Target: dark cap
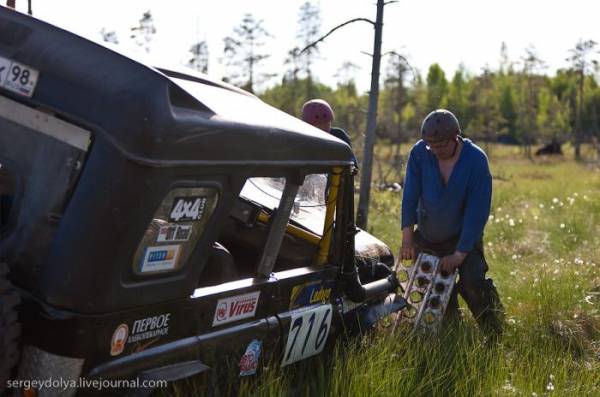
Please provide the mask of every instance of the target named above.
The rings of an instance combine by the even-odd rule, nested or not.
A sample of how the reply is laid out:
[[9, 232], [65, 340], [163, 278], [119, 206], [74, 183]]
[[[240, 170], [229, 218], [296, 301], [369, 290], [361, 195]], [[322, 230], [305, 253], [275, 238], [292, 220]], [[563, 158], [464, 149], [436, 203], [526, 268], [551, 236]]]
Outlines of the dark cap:
[[437, 109], [427, 115], [422, 124], [421, 129], [421, 135], [423, 139], [430, 141], [438, 141], [453, 138], [461, 133], [459, 122], [455, 115], [451, 112], [445, 109]]

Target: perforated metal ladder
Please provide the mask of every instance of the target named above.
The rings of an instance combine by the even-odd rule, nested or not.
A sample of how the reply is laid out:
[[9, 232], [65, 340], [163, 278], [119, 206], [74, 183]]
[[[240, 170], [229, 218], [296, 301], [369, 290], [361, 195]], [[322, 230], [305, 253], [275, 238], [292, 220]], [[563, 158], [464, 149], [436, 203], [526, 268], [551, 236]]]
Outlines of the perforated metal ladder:
[[440, 258], [427, 253], [420, 253], [415, 262], [406, 267], [398, 257], [395, 267], [402, 287], [405, 292], [403, 297], [408, 301], [408, 306], [396, 320], [396, 326], [400, 322], [413, 323], [412, 331], [419, 332], [430, 331], [435, 332], [439, 330], [451, 294], [455, 284], [457, 273], [456, 269], [452, 274], [444, 274], [439, 267]]

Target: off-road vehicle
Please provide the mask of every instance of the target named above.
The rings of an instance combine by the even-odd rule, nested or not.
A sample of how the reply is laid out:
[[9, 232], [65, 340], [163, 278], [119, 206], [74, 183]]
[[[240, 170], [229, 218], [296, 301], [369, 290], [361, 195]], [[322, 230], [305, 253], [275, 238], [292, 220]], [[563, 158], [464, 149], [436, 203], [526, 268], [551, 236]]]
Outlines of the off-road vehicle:
[[18, 380], [145, 379], [176, 380], [207, 371], [234, 370], [243, 376], [255, 374], [267, 358], [285, 366], [319, 354], [344, 331], [371, 326], [386, 314], [403, 308], [405, 301], [395, 295], [399, 283], [388, 268], [394, 261], [388, 246], [354, 225], [353, 156], [349, 145], [267, 105], [251, 94], [203, 76], [150, 67], [105, 47], [31, 17], [0, 7], [0, 390], [11, 391]]

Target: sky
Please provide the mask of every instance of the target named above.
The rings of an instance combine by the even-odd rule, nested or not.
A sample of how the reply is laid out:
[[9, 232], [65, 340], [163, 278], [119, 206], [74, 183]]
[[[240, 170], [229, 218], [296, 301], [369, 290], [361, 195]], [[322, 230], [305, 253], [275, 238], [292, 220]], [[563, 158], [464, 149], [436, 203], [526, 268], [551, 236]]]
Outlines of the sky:
[[[546, 74], [553, 75], [557, 69], [567, 67], [568, 63], [565, 59], [578, 40], [594, 40], [600, 43], [600, 27], [598, 23], [600, 0], [400, 0], [385, 7], [382, 52], [395, 51], [404, 55], [415, 69], [425, 76], [431, 63], [438, 62], [449, 80], [461, 64], [471, 73], [478, 74], [486, 65], [493, 69], [498, 67], [502, 42], [506, 43], [510, 60], [517, 62], [524, 56], [526, 47], [534, 46], [539, 56], [547, 65]], [[115, 31], [124, 51], [138, 51], [129, 38], [130, 28], [136, 25], [144, 12], [151, 10], [157, 31], [149, 59], [165, 64], [185, 64], [190, 57], [189, 50], [193, 43], [204, 40], [208, 43], [210, 61], [208, 74], [219, 80], [225, 73], [223, 62], [223, 38], [231, 34], [245, 13], [252, 13], [256, 19], [264, 19], [264, 26], [273, 36], [264, 47], [270, 55], [261, 68], [264, 72], [278, 74], [269, 84], [277, 83], [285, 71], [284, 60], [289, 50], [298, 45], [296, 37], [298, 12], [305, 0], [101, 0], [32, 0], [33, 16], [88, 38], [99, 40], [101, 28]], [[320, 46], [320, 58], [314, 63], [314, 74], [324, 84], [335, 85], [339, 78], [335, 76], [344, 62], [351, 62], [359, 66], [354, 79], [360, 91], [368, 90], [370, 83], [371, 57], [365, 53], [373, 53], [373, 26], [359, 21], [337, 31]], [[346, 20], [359, 17], [375, 20], [375, 0], [320, 0], [322, 34]], [[17, 10], [27, 12], [27, 0], [16, 0]], [[388, 61], [385, 56], [382, 62], [382, 74]]]

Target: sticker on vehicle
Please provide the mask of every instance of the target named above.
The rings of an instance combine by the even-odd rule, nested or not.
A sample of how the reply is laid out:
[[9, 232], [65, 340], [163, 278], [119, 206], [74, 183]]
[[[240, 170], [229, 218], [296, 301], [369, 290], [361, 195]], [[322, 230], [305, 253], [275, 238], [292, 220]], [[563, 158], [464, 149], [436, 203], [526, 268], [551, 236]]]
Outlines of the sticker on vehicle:
[[39, 73], [36, 69], [20, 63], [1, 57], [0, 58], [0, 86], [15, 93], [29, 97], [32, 96], [36, 86]]
[[160, 315], [149, 317], [135, 321], [132, 326], [131, 333], [127, 340], [127, 344], [149, 339], [168, 335], [169, 329], [170, 313], [165, 313]]
[[299, 310], [293, 311], [290, 323], [286, 346], [281, 366], [287, 365], [321, 353], [326, 343], [330, 330], [332, 315], [332, 305], [328, 304], [309, 308], [305, 310]]
[[122, 353], [124, 349], [129, 333], [129, 328], [127, 324], [120, 324], [116, 329], [113, 334], [111, 341], [110, 356], [116, 356]]
[[217, 303], [214, 316], [213, 323], [212, 325], [215, 326], [235, 321], [242, 319], [254, 317], [257, 307], [260, 291], [250, 293], [221, 299]]
[[169, 221], [173, 222], [194, 221], [200, 220], [203, 216], [208, 197], [194, 196], [189, 197], [175, 197], [169, 216]]
[[314, 281], [295, 286], [293, 288], [290, 295], [290, 300], [289, 309], [294, 309], [315, 304], [328, 302], [330, 298], [333, 286], [333, 282]]
[[147, 247], [140, 269], [142, 273], [158, 271], [171, 270], [176, 267], [180, 246], [178, 245], [167, 245], [163, 246], [157, 246]]
[[192, 225], [184, 225], [170, 224], [168, 225], [160, 227], [157, 237], [157, 242], [185, 242], [189, 240], [192, 230]]
[[247, 347], [245, 353], [240, 360], [240, 376], [245, 376], [252, 375], [256, 374], [256, 373], [261, 352], [262, 343], [263, 342], [255, 339], [250, 342], [250, 343]]

